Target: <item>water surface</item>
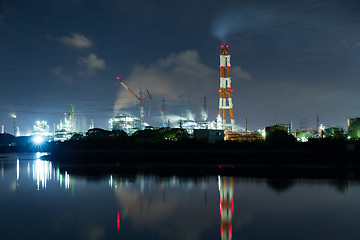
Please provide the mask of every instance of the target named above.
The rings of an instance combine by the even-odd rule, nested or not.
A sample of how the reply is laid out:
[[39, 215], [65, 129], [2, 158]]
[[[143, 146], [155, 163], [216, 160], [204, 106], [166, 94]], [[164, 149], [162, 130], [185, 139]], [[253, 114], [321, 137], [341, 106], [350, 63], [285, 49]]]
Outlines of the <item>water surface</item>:
[[110, 239], [176, 239], [181, 240], [224, 239], [358, 239], [360, 234], [359, 226], [360, 218], [360, 185], [358, 181], [302, 179], [263, 179], [213, 175], [197, 177], [195, 172], [193, 176], [184, 177], [168, 174], [167, 176], [135, 174], [114, 174], [110, 172], [98, 175], [73, 175], [71, 170], [40, 159], [40, 154], [0, 154], [0, 239], [87, 239], [91, 240]]

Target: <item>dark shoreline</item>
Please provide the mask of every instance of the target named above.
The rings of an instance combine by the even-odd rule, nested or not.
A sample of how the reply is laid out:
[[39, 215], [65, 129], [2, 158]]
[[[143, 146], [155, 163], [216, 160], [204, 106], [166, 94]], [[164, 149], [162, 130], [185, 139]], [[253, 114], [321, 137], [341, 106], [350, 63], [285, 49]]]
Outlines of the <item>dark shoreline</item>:
[[243, 177], [278, 178], [315, 178], [322, 179], [327, 178], [334, 179], [360, 179], [360, 141], [320, 141], [304, 143], [280, 143], [258, 142], [221, 142], [213, 144], [196, 141], [151, 143], [144, 141], [136, 142], [107, 138], [96, 138], [77, 141], [53, 142], [37, 148], [21, 148], [17, 147], [7, 148], [8, 152], [30, 152], [45, 151], [51, 154], [43, 158], [63, 168], [69, 169], [80, 174], [100, 175], [109, 173], [132, 174], [142, 173], [146, 174], [195, 176], [218, 175], [227, 175]]
[[136, 174], [141, 173], [151, 175], [169, 176], [174, 175], [200, 177], [198, 176], [221, 175], [244, 177], [286, 179], [334, 179], [355, 180], [360, 179], [360, 154], [358, 143], [352, 143], [349, 151], [348, 143], [335, 143], [295, 144], [290, 145], [259, 143], [243, 143], [197, 144], [192, 143], [170, 144], [131, 144], [105, 145], [84, 145], [80, 143], [70, 144], [64, 144], [55, 149], [47, 159], [75, 173], [89, 175], [98, 175], [103, 173], [124, 174]]

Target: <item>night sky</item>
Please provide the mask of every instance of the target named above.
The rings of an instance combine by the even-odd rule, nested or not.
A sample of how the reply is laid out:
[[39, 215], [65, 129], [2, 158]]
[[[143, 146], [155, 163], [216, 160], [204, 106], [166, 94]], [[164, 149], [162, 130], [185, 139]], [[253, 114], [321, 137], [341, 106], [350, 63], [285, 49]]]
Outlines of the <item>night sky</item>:
[[[47, 120], [51, 129], [74, 104], [78, 130], [85, 131], [93, 118], [97, 127], [108, 129], [108, 119], [118, 113], [140, 114], [135, 99], [121, 85], [117, 85], [115, 79], [118, 75], [135, 92], [148, 89], [154, 101], [145, 105], [150, 125], [157, 126], [161, 124], [159, 108], [165, 98], [165, 112], [174, 124], [181, 104], [183, 109], [188, 101], [194, 120], [200, 120], [206, 95], [209, 120], [215, 120], [218, 113], [219, 63], [220, 44], [227, 43], [231, 54], [234, 112], [236, 124], [241, 131], [246, 116], [249, 130], [256, 130], [275, 123], [286, 124], [293, 120], [295, 130], [300, 128], [301, 119], [307, 120], [307, 127], [315, 128], [317, 115], [325, 126], [347, 126], [347, 118], [360, 116], [360, 98], [358, 93], [360, 88], [360, 3], [356, 1], [265, 1], [230, 1], [192, 0], [172, 1], [68, 0], [0, 0], [0, 125], [4, 125], [6, 132], [13, 133], [13, 121], [11, 114], [17, 114], [17, 122], [22, 134], [30, 130], [36, 120]], [[183, 101], [179, 105], [179, 95]]]

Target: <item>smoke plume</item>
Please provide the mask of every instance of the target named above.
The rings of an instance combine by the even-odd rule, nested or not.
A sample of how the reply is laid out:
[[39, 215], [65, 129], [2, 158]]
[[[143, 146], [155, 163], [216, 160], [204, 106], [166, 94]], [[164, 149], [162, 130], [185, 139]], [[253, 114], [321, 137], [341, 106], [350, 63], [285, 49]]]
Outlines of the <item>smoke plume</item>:
[[[170, 54], [167, 58], [162, 58], [153, 63], [145, 65], [135, 65], [127, 78], [122, 79], [127, 86], [137, 93], [140, 87], [144, 90], [148, 89], [154, 101], [162, 99], [164, 97], [167, 101], [175, 103], [178, 105], [179, 95], [184, 94], [194, 97], [207, 96], [217, 96], [212, 100], [217, 101], [218, 93], [219, 76], [217, 67], [209, 67], [202, 63], [198, 52], [194, 50], [188, 50], [175, 54]], [[118, 114], [121, 110], [135, 107], [137, 103], [136, 98], [129, 93], [125, 88], [120, 85], [118, 87], [119, 91], [114, 106], [114, 115]], [[232, 66], [234, 72], [232, 80], [236, 82], [240, 80], [247, 80], [251, 79], [250, 74], [244, 71], [238, 66]], [[185, 117], [189, 119], [195, 119], [191, 114], [184, 112]], [[174, 108], [172, 112], [179, 112]]]
[[[216, 80], [211, 83], [211, 79], [216, 79], [217, 75], [216, 70], [209, 67], [200, 62], [200, 57], [197, 51], [192, 50], [188, 50], [177, 54], [172, 54], [166, 58], [160, 58], [157, 62], [146, 65], [135, 65], [132, 70], [129, 76], [124, 80], [125, 84], [131, 88], [136, 92], [141, 86], [143, 90], [148, 89], [153, 98], [159, 97], [160, 98], [164, 97], [170, 101], [177, 101], [178, 95], [181, 93], [195, 93], [194, 90], [198, 89], [202, 89], [202, 91], [209, 91], [211, 88], [216, 89], [217, 84]], [[131, 105], [134, 106], [134, 100], [136, 100], [127, 90], [121, 87], [118, 93], [117, 99], [114, 105], [114, 114], [117, 114], [122, 108], [127, 108]]]

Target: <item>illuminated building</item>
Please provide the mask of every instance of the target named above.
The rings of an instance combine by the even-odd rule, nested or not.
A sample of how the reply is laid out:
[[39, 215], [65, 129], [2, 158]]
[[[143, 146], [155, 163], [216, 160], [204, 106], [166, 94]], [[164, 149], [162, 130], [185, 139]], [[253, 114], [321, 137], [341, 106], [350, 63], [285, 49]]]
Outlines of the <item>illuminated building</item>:
[[219, 175], [218, 179], [220, 198], [220, 216], [221, 224], [220, 231], [221, 239], [224, 240], [231, 240], [232, 238], [232, 217], [234, 213], [234, 206], [233, 193], [234, 181], [232, 177], [220, 177]]
[[128, 135], [130, 135], [136, 131], [141, 129], [141, 120], [138, 118], [134, 116], [126, 114], [118, 114], [118, 115], [114, 117], [109, 120], [109, 126], [110, 130], [121, 130], [125, 131]]
[[71, 105], [71, 109], [70, 112], [66, 113], [65, 114], [64, 121], [60, 120], [60, 124], [58, 125], [57, 126], [57, 132], [63, 132], [72, 133], [76, 132], [76, 119], [74, 113], [74, 107], [75, 106]]
[[35, 134], [48, 136], [49, 134], [49, 126], [46, 121], [37, 121], [33, 127], [33, 132], [34, 136]]
[[70, 112], [66, 113], [65, 114], [64, 121], [60, 120], [60, 124], [58, 125], [57, 126], [56, 131], [54, 137], [54, 141], [64, 141], [70, 139], [74, 132], [75, 134], [76, 130], [76, 119], [74, 113], [74, 107], [72, 104]]
[[[233, 110], [232, 95], [233, 90], [231, 88], [231, 82], [230, 71], [231, 67], [230, 58], [230, 54], [228, 50], [228, 45], [222, 45], [222, 50], [220, 54], [220, 87], [219, 91], [220, 95], [219, 100], [219, 111], [218, 120], [219, 124], [218, 128], [225, 130], [227, 129], [234, 132], [236, 131], [235, 122], [233, 114]], [[228, 125], [226, 122], [226, 112], [228, 109], [230, 116], [230, 122]]]
[[307, 142], [309, 139], [314, 138], [315, 138], [316, 134], [314, 130], [310, 129], [309, 130], [297, 131], [295, 133], [295, 137], [298, 142]]
[[259, 141], [264, 140], [264, 136], [259, 132], [233, 132], [225, 131], [225, 141], [231, 141], [246, 142]]

